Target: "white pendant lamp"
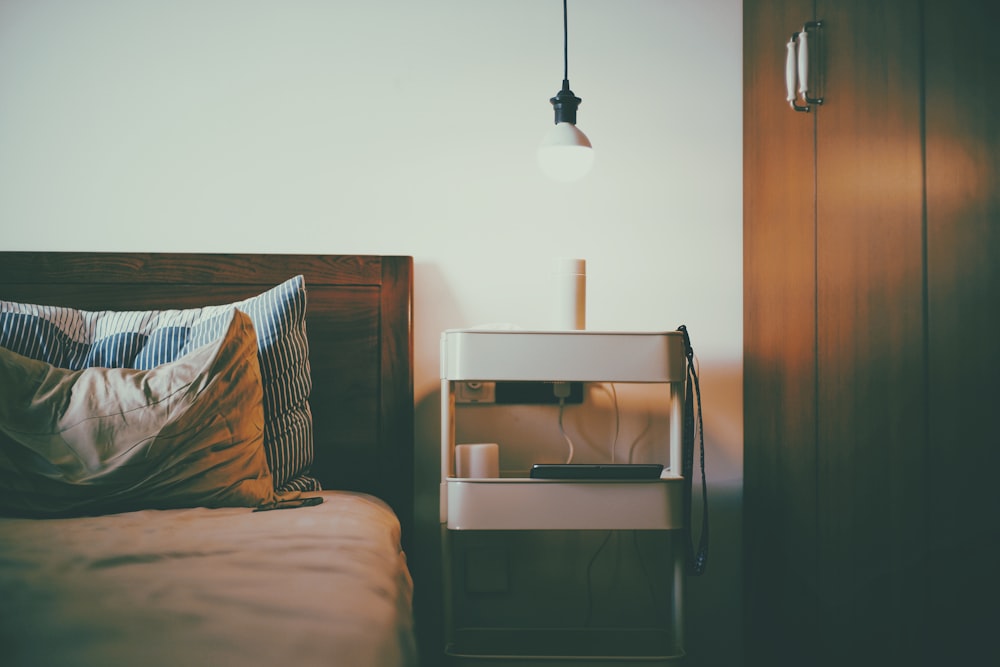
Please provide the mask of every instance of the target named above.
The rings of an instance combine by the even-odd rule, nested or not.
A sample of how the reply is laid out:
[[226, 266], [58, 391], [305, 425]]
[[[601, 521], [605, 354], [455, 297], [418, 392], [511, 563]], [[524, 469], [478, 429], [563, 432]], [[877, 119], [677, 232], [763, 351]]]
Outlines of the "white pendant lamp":
[[555, 126], [544, 138], [538, 150], [538, 160], [541, 170], [552, 179], [565, 182], [578, 180], [589, 172], [594, 163], [594, 152], [590, 141], [583, 132], [576, 127], [576, 115], [577, 109], [582, 100], [573, 93], [569, 86], [568, 75], [568, 41], [567, 0], [563, 0], [564, 56], [564, 75], [561, 89], [550, 101], [554, 108]]

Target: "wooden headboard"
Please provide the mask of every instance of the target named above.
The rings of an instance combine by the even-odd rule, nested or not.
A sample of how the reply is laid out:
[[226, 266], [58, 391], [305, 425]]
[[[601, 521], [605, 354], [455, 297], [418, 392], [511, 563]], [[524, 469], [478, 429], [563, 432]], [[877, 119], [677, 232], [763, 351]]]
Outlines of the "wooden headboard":
[[156, 253], [0, 252], [0, 299], [99, 310], [183, 308], [226, 303], [253, 296], [299, 273], [305, 277], [308, 303], [307, 323], [313, 389], [310, 399], [314, 424], [316, 456], [312, 471], [325, 488], [364, 491], [386, 500], [400, 517], [406, 537], [411, 537], [413, 506], [413, 455], [412, 258], [403, 256]]

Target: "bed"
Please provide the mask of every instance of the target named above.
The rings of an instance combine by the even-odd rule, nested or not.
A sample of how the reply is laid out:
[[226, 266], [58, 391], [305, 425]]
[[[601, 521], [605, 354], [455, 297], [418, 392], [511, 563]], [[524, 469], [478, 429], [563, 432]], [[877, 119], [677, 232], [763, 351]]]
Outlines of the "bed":
[[404, 256], [154, 253], [0, 252], [0, 462], [0, 665], [297, 665], [396, 666], [416, 664], [412, 604], [413, 584], [405, 553], [412, 536], [413, 488], [412, 259]]

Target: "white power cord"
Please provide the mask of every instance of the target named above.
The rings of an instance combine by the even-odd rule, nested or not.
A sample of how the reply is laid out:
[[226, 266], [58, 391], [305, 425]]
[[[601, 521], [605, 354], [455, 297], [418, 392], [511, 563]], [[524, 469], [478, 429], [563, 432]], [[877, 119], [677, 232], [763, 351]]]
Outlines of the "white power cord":
[[567, 464], [571, 463], [575, 452], [574, 444], [566, 432], [564, 427], [563, 420], [566, 399], [569, 395], [570, 391], [570, 384], [567, 382], [555, 382], [553, 390], [555, 395], [559, 400], [559, 404], [558, 425], [562, 436], [568, 447], [568, 456], [566, 462]]

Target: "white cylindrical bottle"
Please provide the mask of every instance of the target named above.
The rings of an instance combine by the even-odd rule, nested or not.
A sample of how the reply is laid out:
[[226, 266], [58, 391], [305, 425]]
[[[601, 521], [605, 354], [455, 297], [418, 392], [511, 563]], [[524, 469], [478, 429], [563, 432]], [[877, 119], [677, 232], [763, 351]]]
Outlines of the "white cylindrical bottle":
[[553, 327], [557, 330], [584, 330], [586, 323], [586, 261], [582, 259], [561, 258], [557, 261], [554, 272], [554, 288], [555, 296], [553, 310]]
[[474, 444], [464, 444], [456, 446], [456, 473], [459, 478], [499, 478], [499, 451], [497, 443], [476, 443]]

